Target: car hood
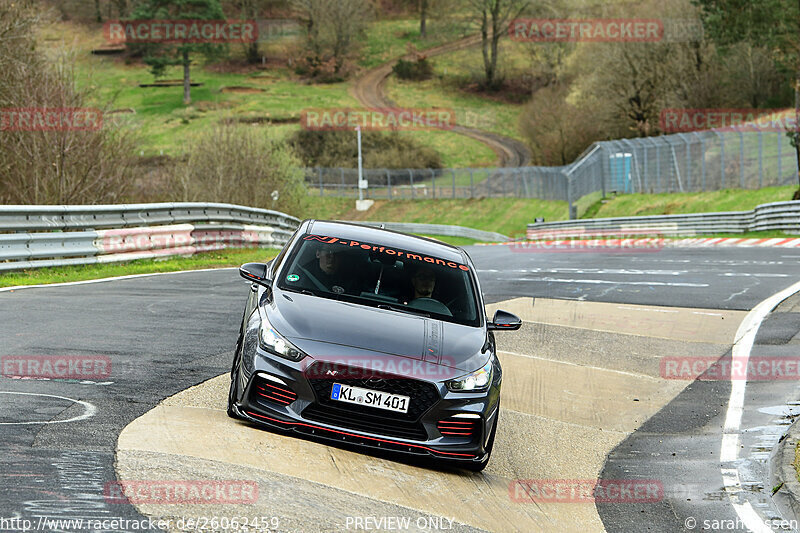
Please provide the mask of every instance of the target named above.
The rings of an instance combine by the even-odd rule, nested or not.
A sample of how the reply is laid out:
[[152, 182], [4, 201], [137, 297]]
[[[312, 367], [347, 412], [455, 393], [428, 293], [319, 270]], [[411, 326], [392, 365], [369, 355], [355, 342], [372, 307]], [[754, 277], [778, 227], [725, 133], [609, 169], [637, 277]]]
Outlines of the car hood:
[[266, 308], [268, 319], [274, 329], [302, 350], [316, 359], [341, 359], [351, 356], [361, 358], [368, 354], [386, 354], [454, 368], [468, 373], [484, 366], [490, 353], [480, 353], [487, 340], [484, 328], [466, 326], [402, 313], [296, 293], [276, 292], [272, 301]]

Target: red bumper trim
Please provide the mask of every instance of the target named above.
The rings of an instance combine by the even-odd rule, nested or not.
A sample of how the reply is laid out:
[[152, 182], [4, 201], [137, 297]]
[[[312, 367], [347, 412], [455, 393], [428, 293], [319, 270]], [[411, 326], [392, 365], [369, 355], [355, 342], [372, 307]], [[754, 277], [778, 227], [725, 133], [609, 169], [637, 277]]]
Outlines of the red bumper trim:
[[327, 428], [320, 426], [299, 422], [287, 422], [248, 411], [246, 411], [247, 414], [255, 417], [264, 419], [286, 425], [295, 426], [303, 426], [348, 436], [381, 442], [384, 442], [397, 445], [422, 449], [437, 454], [455, 456], [468, 457], [475, 458], [475, 454], [466, 454], [440, 451], [424, 446], [377, 438], [360, 435]]

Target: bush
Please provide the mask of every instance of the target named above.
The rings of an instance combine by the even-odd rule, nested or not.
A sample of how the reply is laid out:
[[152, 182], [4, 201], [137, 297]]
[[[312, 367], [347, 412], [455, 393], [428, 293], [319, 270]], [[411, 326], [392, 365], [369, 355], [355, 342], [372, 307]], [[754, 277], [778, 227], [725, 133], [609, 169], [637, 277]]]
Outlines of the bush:
[[[420, 144], [413, 139], [396, 132], [382, 132], [366, 131], [362, 135], [363, 168], [384, 168], [388, 169], [405, 168], [442, 168], [441, 156], [434, 149]], [[356, 133], [349, 131], [316, 131], [300, 130], [291, 138], [290, 143], [307, 167], [334, 167], [353, 168], [357, 167], [358, 150]]]
[[[120, 202], [133, 178], [134, 142], [129, 130], [119, 126], [106, 116], [101, 128], [82, 131], [70, 128], [52, 131], [25, 131], [26, 127], [8, 128], [0, 134], [0, 203], [23, 204], [85, 204]], [[20, 108], [31, 114], [43, 108], [55, 109], [97, 107], [89, 91], [77, 88], [75, 74], [70, 66], [75, 58], [63, 57], [56, 61], [49, 61], [37, 50], [35, 36], [40, 16], [33, 10], [25, 7], [26, 3], [0, 0], [0, 81], [0, 108]]]
[[520, 127], [527, 140], [532, 152], [533, 165], [559, 166], [571, 163], [591, 144], [602, 137], [603, 128], [607, 127], [598, 117], [595, 109], [570, 103], [567, 97], [567, 89], [559, 85], [554, 85], [537, 91], [520, 116]]
[[[295, 213], [300, 211], [306, 196], [303, 173], [300, 162], [289, 146], [268, 129], [254, 125], [227, 124], [222, 123], [204, 132], [191, 147], [188, 160], [179, 172], [181, 190], [184, 201], [223, 202]], [[273, 198], [277, 190], [277, 201]]]
[[422, 56], [413, 61], [405, 60], [401, 58], [397, 62], [393, 67], [393, 72], [398, 78], [406, 80], [420, 81], [430, 79], [433, 75], [433, 65], [428, 61], [426, 57]]

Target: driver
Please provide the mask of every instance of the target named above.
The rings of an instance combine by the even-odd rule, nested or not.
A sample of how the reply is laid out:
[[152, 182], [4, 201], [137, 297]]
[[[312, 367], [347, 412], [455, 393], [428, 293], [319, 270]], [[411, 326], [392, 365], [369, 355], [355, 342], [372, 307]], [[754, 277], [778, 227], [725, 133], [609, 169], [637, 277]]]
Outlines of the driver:
[[436, 285], [436, 277], [432, 268], [423, 266], [416, 271], [411, 279], [414, 294], [410, 300], [421, 298], [431, 298]]

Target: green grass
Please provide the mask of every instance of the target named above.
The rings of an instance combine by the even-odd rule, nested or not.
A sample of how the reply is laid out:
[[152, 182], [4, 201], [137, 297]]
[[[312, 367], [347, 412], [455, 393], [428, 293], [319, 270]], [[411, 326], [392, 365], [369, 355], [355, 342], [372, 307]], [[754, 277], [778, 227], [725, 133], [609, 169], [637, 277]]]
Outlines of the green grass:
[[301, 218], [335, 219], [344, 220], [395, 221], [458, 225], [495, 232], [510, 236], [524, 236], [527, 223], [533, 222], [536, 217], [544, 217], [547, 221], [568, 219], [567, 202], [547, 201], [535, 199], [493, 198], [458, 200], [447, 199], [433, 200], [377, 200], [370, 210], [363, 212], [356, 211], [354, 199], [323, 197], [315, 197], [308, 203]]
[[456, 246], [468, 246], [473, 245], [481, 241], [464, 237], [446, 236], [435, 235], [417, 234], [418, 236], [426, 237], [450, 244]]
[[524, 141], [518, 127], [519, 117], [523, 107], [519, 105], [510, 104], [457, 90], [443, 83], [437, 78], [420, 82], [400, 80], [391, 75], [386, 84], [386, 94], [401, 107], [419, 108], [424, 107], [441, 107], [455, 111], [459, 125], [488, 131]]
[[[305, 108], [357, 108], [359, 102], [348, 93], [353, 81], [329, 84], [310, 84], [301, 79], [289, 67], [271, 65], [266, 69], [220, 67], [216, 65], [204, 65], [202, 56], [192, 68], [192, 81], [203, 83], [202, 87], [192, 87], [192, 105], [185, 107], [182, 102], [182, 87], [139, 88], [139, 84], [152, 83], [154, 79], [147, 66], [141, 63], [127, 64], [120, 58], [113, 56], [94, 56], [89, 53], [91, 49], [105, 45], [101, 27], [62, 22], [53, 24], [42, 30], [42, 39], [49, 43], [61, 43], [73, 47], [76, 53], [74, 64], [79, 84], [94, 89], [97, 106], [111, 102], [111, 109], [135, 111], [107, 116], [106, 123], [126, 125], [136, 129], [141, 140], [139, 150], [143, 156], [165, 155], [178, 157], [186, 153], [192, 142], [200, 133], [221, 120], [245, 118], [265, 120], [297, 119]], [[428, 38], [420, 38], [417, 18], [376, 21], [369, 26], [360, 52], [360, 67], [372, 67], [407, 53], [407, 46], [410, 42], [420, 50], [461, 38], [463, 32], [453, 25], [431, 21]], [[492, 166], [496, 163], [496, 154], [481, 142], [446, 131], [410, 131], [402, 133], [440, 152], [444, 166], [448, 168]], [[268, 58], [286, 57], [294, 45], [289, 37], [265, 44]], [[257, 126], [274, 128], [284, 137], [301, 127], [295, 123]], [[175, 67], [167, 70], [164, 79], [182, 79], [182, 69]], [[460, 112], [474, 122], [483, 110], [467, 111], [466, 107]], [[232, 57], [237, 58], [243, 54], [238, 47], [230, 46]], [[230, 92], [230, 87], [245, 88], [251, 92]], [[418, 107], [430, 107], [422, 94]]]
[[[505, 198], [416, 200], [377, 200], [372, 208], [365, 212], [356, 212], [354, 198], [310, 197], [301, 215], [302, 218], [336, 219], [343, 220], [396, 221], [459, 225], [487, 231], [493, 231], [514, 237], [523, 236], [528, 223], [532, 223], [539, 216], [548, 221], [568, 220], [567, 202], [530, 199]], [[595, 214], [591, 218], [748, 210], [765, 203], [790, 200], [796, 186], [749, 190], [727, 190], [699, 193], [641, 195], [637, 194], [621, 195], [601, 201], [599, 193], [593, 193], [576, 202], [579, 214]], [[751, 236], [764, 238], [785, 236], [781, 231], [768, 234], [757, 233]], [[728, 236], [742, 237], [741, 233]]]
[[102, 264], [35, 269], [4, 273], [0, 274], [0, 287], [47, 284], [79, 281], [129, 275], [211, 268], [234, 267], [249, 262], [263, 262], [277, 255], [277, 249], [249, 249], [228, 249], [197, 254], [191, 257], [176, 257], [172, 258], [139, 260], [121, 263]]
[[456, 40], [464, 36], [456, 26], [445, 22], [429, 21], [428, 28], [428, 35], [425, 39], [419, 36], [419, 19], [392, 19], [373, 22], [369, 27], [360, 52], [359, 66], [366, 68], [373, 68], [408, 53], [408, 43], [412, 44], [420, 51]]
[[[101, 57], [78, 62], [82, 77], [97, 86], [99, 99], [108, 100], [113, 99], [115, 109], [135, 109], [135, 114], [120, 115], [140, 130], [145, 155], [166, 154], [176, 156], [185, 153], [190, 142], [201, 132], [223, 119], [250, 118], [273, 119], [298, 118], [304, 109], [317, 108], [357, 107], [358, 103], [348, 92], [348, 84], [309, 85], [296, 82], [287, 70], [272, 70], [263, 78], [260, 74], [248, 75], [219, 73], [199, 67], [194, 68], [192, 79], [205, 85], [192, 89], [192, 106], [182, 106], [182, 87], [154, 88], [140, 88], [138, 83], [151, 83], [154, 79], [143, 65], [128, 66], [113, 58]], [[258, 91], [251, 93], [221, 92], [225, 87], [245, 87]], [[170, 69], [166, 77], [173, 80], [181, 77], [177, 69]], [[279, 126], [287, 132], [300, 127], [296, 125], [290, 128]]]
[[798, 186], [785, 186], [783, 187], [772, 187], [755, 190], [732, 189], [695, 193], [647, 194], [627, 194], [605, 199], [593, 213], [593, 218], [674, 214], [752, 210], [756, 206], [766, 203], [791, 200], [793, 193]]

